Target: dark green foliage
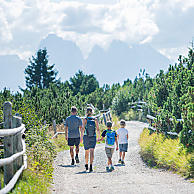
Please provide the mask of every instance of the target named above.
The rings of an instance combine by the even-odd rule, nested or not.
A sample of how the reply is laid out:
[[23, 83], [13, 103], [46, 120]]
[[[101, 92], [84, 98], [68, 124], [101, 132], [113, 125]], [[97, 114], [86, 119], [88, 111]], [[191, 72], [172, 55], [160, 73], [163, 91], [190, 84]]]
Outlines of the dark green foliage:
[[47, 50], [45, 49], [39, 49], [35, 58], [33, 55], [31, 60], [30, 58], [30, 65], [25, 69], [26, 79], [26, 86], [30, 89], [34, 88], [32, 87], [37, 87], [41, 89], [44, 88], [48, 88], [50, 84], [56, 82], [56, 78], [57, 72], [53, 69], [54, 67], [54, 63], [53, 65], [49, 65], [48, 63], [48, 59]]
[[71, 77], [70, 80], [70, 87], [73, 92], [73, 96], [74, 95], [78, 94], [79, 91], [82, 95], [86, 95], [89, 94], [93, 92], [98, 88], [99, 88], [99, 84], [94, 75], [93, 74], [87, 75], [86, 75], [81, 71], [80, 70], [74, 75], [76, 76]]

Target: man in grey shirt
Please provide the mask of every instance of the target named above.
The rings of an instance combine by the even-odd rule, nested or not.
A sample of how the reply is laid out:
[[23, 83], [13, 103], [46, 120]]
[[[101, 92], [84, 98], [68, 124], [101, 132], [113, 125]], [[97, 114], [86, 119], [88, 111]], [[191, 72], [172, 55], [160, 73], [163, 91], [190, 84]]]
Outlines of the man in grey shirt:
[[75, 157], [76, 163], [79, 163], [79, 159], [78, 155], [79, 151], [80, 137], [80, 132], [82, 128], [82, 122], [81, 118], [76, 115], [77, 113], [77, 109], [74, 105], [71, 109], [71, 115], [68, 117], [67, 118], [65, 122], [65, 133], [66, 139], [68, 142], [68, 146], [70, 146], [70, 153], [72, 160], [71, 165], [73, 165], [75, 164], [74, 157], [74, 145], [75, 147], [76, 155]]

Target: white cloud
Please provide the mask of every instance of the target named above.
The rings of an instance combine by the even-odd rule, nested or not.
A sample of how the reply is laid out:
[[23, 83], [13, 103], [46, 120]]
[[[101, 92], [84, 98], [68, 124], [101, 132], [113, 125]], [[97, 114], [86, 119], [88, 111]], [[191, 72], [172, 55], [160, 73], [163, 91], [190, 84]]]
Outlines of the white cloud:
[[[141, 43], [151, 43], [161, 50], [167, 48], [171, 35], [168, 33], [173, 24], [173, 32], [175, 32], [178, 28], [174, 22], [176, 18], [177, 10], [180, 12], [179, 19], [185, 16], [189, 17], [191, 14], [191, 8], [194, 7], [194, 0], [184, 0], [186, 1], [176, 0], [163, 1], [157, 0], [119, 0], [106, 0], [102, 1], [94, 0], [60, 0], [14, 0], [10, 1], [4, 0], [0, 0], [0, 54], [5, 53], [14, 53], [23, 58], [32, 53], [38, 48], [39, 42], [50, 33], [54, 33], [63, 38], [74, 41], [82, 50], [85, 56], [86, 57], [94, 45], [97, 44], [105, 48], [107, 48], [111, 41], [116, 39], [128, 42], [128, 44]], [[184, 33], [179, 33], [175, 38], [179, 38]], [[176, 44], [168, 46], [174, 49]], [[169, 26], [168, 23], [168, 17], [170, 17], [169, 22]], [[191, 33], [183, 32], [189, 35]], [[188, 28], [187, 25], [184, 30]], [[191, 37], [185, 37], [188, 39]]]

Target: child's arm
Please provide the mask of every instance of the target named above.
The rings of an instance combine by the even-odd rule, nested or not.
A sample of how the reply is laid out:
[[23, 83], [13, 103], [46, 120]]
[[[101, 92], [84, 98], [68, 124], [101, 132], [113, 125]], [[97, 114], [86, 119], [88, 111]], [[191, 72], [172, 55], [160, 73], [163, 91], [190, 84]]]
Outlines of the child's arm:
[[101, 137], [99, 141], [103, 141], [104, 137]]
[[118, 144], [117, 137], [115, 137], [116, 147], [116, 152], [118, 149]]
[[101, 135], [101, 139], [100, 137], [98, 141], [103, 141], [104, 138], [106, 134], [106, 130], [104, 130]]

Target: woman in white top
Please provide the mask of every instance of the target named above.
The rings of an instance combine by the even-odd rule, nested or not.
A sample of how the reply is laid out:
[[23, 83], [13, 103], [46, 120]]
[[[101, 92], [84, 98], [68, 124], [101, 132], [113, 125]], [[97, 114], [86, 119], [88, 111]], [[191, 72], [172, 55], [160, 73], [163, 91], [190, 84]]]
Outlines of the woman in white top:
[[125, 164], [124, 161], [125, 156], [125, 152], [127, 152], [128, 148], [128, 130], [124, 127], [126, 126], [126, 122], [123, 120], [120, 121], [120, 127], [122, 127], [117, 130], [117, 135], [119, 147], [119, 161], [117, 161], [123, 165]]

